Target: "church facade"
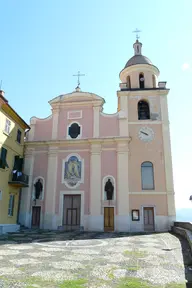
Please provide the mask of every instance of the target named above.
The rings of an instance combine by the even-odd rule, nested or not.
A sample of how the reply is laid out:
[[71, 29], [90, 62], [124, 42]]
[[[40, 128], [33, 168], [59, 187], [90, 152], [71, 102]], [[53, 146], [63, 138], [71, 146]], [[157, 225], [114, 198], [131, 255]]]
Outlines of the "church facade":
[[78, 86], [74, 92], [59, 96], [50, 101], [52, 115], [45, 119], [32, 117], [30, 121], [30, 128], [25, 145], [25, 172], [29, 177], [29, 187], [22, 189], [19, 219], [20, 223], [28, 227], [39, 227], [45, 229], [50, 229], [96, 231], [128, 231], [132, 232], [145, 231], [168, 231], [175, 218], [175, 203], [173, 182], [167, 97], [169, 91], [166, 87], [166, 82], [158, 82], [159, 70], [148, 58], [142, 55], [142, 45], [137, 39], [133, 46], [134, 50], [134, 56], [130, 58], [120, 73], [120, 88], [117, 92], [118, 105], [117, 112], [109, 115], [103, 112], [104, 99], [94, 93], [82, 92]]

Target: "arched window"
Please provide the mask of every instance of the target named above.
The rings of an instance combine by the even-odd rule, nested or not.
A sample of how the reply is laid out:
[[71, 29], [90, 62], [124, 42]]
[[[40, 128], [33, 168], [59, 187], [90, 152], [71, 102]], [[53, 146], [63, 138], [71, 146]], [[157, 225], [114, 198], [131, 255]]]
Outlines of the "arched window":
[[143, 162], [141, 165], [141, 176], [142, 186], [142, 190], [154, 190], [154, 176], [153, 165], [152, 163], [147, 161], [148, 162]]
[[141, 73], [139, 75], [139, 83], [140, 89], [144, 89], [145, 88], [144, 85], [144, 75], [145, 74]]
[[127, 76], [127, 88], [131, 89], [131, 85], [130, 76]]
[[150, 119], [150, 115], [149, 104], [146, 102], [148, 101], [142, 100], [138, 102], [138, 118], [139, 120], [143, 120]]
[[155, 75], [152, 75], [152, 78], [153, 88], [156, 88], [156, 80]]

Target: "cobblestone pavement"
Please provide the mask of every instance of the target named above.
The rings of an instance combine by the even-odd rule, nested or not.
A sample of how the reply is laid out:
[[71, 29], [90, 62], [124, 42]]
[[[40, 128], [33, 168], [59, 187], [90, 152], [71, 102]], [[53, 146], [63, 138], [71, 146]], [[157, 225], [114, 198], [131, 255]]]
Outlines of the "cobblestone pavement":
[[186, 279], [190, 280], [192, 273], [188, 267], [191, 261], [188, 244], [184, 240], [169, 233], [163, 233], [139, 235], [129, 235], [125, 233], [101, 233], [59, 232], [26, 230], [19, 233], [10, 234], [5, 236], [0, 236], [0, 287], [88, 287], [92, 288], [101, 287], [105, 288], [114, 287], [181, 287], [185, 287], [184, 283]]

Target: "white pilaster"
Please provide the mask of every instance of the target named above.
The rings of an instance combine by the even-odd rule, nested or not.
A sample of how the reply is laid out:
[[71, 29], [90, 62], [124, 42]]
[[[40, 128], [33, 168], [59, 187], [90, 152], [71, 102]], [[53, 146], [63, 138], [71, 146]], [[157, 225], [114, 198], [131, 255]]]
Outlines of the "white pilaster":
[[53, 113], [52, 118], [52, 122], [53, 120], [52, 125], [52, 140], [56, 140], [58, 136], [58, 129], [59, 113], [59, 108], [54, 108], [52, 112]]
[[28, 141], [33, 141], [35, 137], [35, 132], [36, 118], [31, 118], [30, 121], [30, 128], [31, 128], [29, 132], [28, 133]]
[[91, 144], [91, 148], [90, 171], [90, 209], [89, 226], [89, 230], [92, 230], [99, 231], [103, 230], [103, 215], [101, 215], [101, 145], [99, 144]]
[[19, 214], [19, 218], [20, 224], [21, 224], [27, 227], [31, 227], [31, 201], [33, 185], [33, 178], [34, 158], [34, 149], [26, 149], [25, 155], [24, 168], [24, 173], [29, 176], [29, 186], [25, 188], [22, 188], [21, 201]]
[[49, 150], [48, 155], [48, 159], [47, 178], [46, 186], [45, 201], [45, 207], [44, 224], [44, 228], [47, 229], [57, 229], [56, 224], [55, 205], [56, 190], [57, 178], [57, 151], [57, 147], [50, 147]]
[[117, 196], [118, 214], [116, 218], [117, 223], [116, 226], [116, 230], [121, 231], [129, 231], [130, 229], [129, 205], [129, 192], [128, 173], [128, 141], [126, 142], [117, 143]]
[[128, 96], [122, 95], [120, 93], [118, 94], [120, 103], [120, 108], [121, 108], [118, 113], [119, 113], [119, 136], [129, 136], [128, 121]]
[[171, 222], [173, 222], [176, 214], [175, 209], [175, 203], [174, 188], [173, 181], [172, 162], [171, 151], [170, 132], [169, 125], [168, 110], [167, 99], [167, 95], [162, 95], [160, 99], [161, 107], [162, 127], [163, 142], [164, 152], [165, 169], [166, 183], [167, 196], [168, 210], [168, 215], [170, 219]]
[[93, 136], [94, 138], [98, 138], [99, 136], [99, 128], [100, 122], [99, 124], [100, 116], [100, 106], [93, 106]]

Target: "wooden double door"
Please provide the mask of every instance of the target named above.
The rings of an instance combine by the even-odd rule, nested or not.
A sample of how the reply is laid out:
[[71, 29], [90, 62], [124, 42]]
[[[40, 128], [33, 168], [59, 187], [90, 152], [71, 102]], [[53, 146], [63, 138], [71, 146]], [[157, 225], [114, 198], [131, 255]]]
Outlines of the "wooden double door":
[[80, 227], [80, 222], [81, 204], [81, 195], [64, 195], [63, 208], [63, 226], [65, 231], [69, 231], [78, 230]]
[[104, 207], [104, 231], [106, 232], [110, 232], [114, 231], [114, 207]]
[[144, 207], [144, 231], [153, 231], [155, 230], [154, 223], [154, 208], [152, 207]]

